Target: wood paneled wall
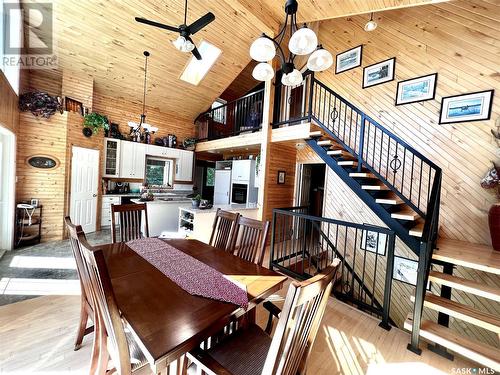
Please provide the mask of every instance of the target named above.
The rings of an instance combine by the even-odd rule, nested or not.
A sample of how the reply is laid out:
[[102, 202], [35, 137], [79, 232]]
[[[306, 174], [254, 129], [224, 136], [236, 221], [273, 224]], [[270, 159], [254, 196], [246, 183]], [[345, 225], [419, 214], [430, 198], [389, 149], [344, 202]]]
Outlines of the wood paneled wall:
[[[438, 125], [441, 97], [499, 87], [500, 55], [500, 6], [491, 1], [475, 0], [459, 1], [385, 12], [376, 14], [379, 27], [371, 34], [364, 31], [365, 16], [325, 21], [320, 24], [319, 39], [323, 45], [335, 54], [363, 43], [363, 67], [396, 56], [395, 81], [362, 90], [362, 67], [335, 76], [333, 69], [317, 75], [320, 80], [360, 108], [437, 164], [443, 169], [443, 177], [440, 236], [478, 243], [489, 243], [490, 239], [486, 214], [495, 197], [480, 187], [479, 182], [495, 157], [495, 143], [489, 131], [500, 114], [500, 99], [493, 99], [492, 120], [448, 125]], [[364, 204], [334, 172], [327, 168], [324, 216], [360, 223], [367, 223], [384, 226], [383, 222]], [[436, 100], [395, 107], [396, 82], [435, 72], [439, 73]], [[408, 297], [415, 291], [412, 287], [394, 280], [390, 315], [400, 326], [413, 307]], [[451, 327], [461, 333], [498, 347], [498, 338], [489, 331], [452, 319]], [[472, 295], [454, 291], [453, 299], [495, 315], [500, 314], [499, 304]], [[481, 281], [488, 285], [500, 287], [499, 277], [458, 267], [454, 273], [458, 276]], [[396, 245], [396, 255], [412, 258], [417, 258], [399, 239]], [[307, 148], [297, 153], [297, 162], [312, 162], [316, 159]], [[435, 320], [437, 315], [425, 308], [426, 317]]]
[[12, 88], [4, 75], [2, 71], [0, 71], [0, 125], [5, 127], [14, 133], [17, 133], [19, 121], [18, 97]]
[[[479, 182], [495, 157], [495, 143], [489, 131], [500, 114], [500, 100], [494, 99], [491, 121], [486, 121], [448, 125], [438, 125], [441, 97], [446, 96], [495, 88], [499, 86], [500, 59], [499, 34], [500, 6], [489, 1], [477, 0], [461, 1], [377, 13], [378, 28], [369, 34], [362, 29], [367, 18], [363, 16], [321, 22], [319, 37], [324, 46], [335, 54], [363, 43], [363, 67], [396, 56], [395, 81], [362, 90], [362, 67], [335, 76], [332, 69], [317, 75], [320, 80], [366, 112], [437, 164], [443, 169], [442, 205], [441, 210], [441, 236], [480, 243], [490, 243], [486, 212], [495, 200], [494, 196], [480, 187]], [[438, 73], [436, 100], [395, 107], [396, 81], [416, 77], [434, 72]]]
[[[272, 210], [276, 208], [291, 207], [293, 204], [295, 181], [296, 159], [296, 149], [294, 144], [280, 143], [269, 143], [268, 147], [269, 167], [265, 187], [267, 193], [263, 215], [266, 220], [272, 220]], [[277, 184], [278, 171], [286, 171], [285, 184]]]
[[[18, 201], [27, 200], [31, 198], [38, 198], [43, 207], [42, 240], [45, 241], [61, 239], [63, 234], [64, 201], [66, 181], [67, 155], [67, 123], [68, 115], [66, 111], [63, 115], [56, 113], [48, 119], [37, 117], [28, 112], [22, 112], [20, 116], [20, 124], [18, 133], [17, 152], [17, 182], [16, 193]], [[28, 157], [37, 154], [47, 155], [57, 158], [61, 164], [56, 168], [51, 170], [46, 170], [33, 168], [25, 162]]]
[[84, 106], [88, 108], [90, 113], [92, 110], [93, 97], [94, 87], [94, 81], [92, 77], [84, 74], [81, 74], [74, 72], [65, 71], [63, 72], [61, 89], [63, 98], [68, 97], [74, 100], [81, 102]]

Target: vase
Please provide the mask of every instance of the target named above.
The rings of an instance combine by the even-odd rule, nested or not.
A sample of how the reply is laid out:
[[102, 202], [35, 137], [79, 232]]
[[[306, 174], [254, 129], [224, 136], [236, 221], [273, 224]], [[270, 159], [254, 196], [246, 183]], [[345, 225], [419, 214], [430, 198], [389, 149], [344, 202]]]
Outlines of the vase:
[[492, 246], [495, 250], [500, 251], [500, 203], [492, 205], [489, 211], [489, 225], [491, 238], [492, 242]]

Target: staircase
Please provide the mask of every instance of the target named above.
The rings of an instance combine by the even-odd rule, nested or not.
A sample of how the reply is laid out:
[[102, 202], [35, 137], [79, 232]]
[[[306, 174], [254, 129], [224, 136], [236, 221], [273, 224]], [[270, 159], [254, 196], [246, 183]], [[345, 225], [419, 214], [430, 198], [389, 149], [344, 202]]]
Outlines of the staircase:
[[[430, 349], [450, 359], [454, 358], [446, 349], [453, 351], [500, 372], [500, 350], [459, 335], [448, 328], [450, 317], [487, 329], [500, 335], [500, 318], [451, 300], [452, 288], [500, 302], [500, 290], [469, 280], [453, 276], [453, 267], [462, 266], [496, 274], [500, 273], [500, 255], [487, 246], [475, 245], [458, 241], [438, 240], [440, 197], [442, 173], [439, 167], [355, 106], [318, 80], [311, 73], [303, 83], [303, 112], [297, 115], [296, 105], [282, 98], [293, 98], [292, 89], [282, 86], [277, 86], [275, 101], [275, 127], [305, 121], [311, 122], [311, 131], [306, 142], [316, 153], [350, 188], [418, 257], [418, 270], [415, 294], [412, 298], [414, 310], [403, 325], [411, 332], [412, 336], [408, 349], [420, 355], [419, 343], [420, 337], [435, 343]], [[439, 312], [438, 323], [421, 319], [424, 307]], [[425, 290], [429, 281], [441, 286], [441, 293], [437, 296]], [[443, 273], [431, 269], [432, 263], [443, 266]], [[282, 118], [286, 113], [295, 113], [295, 118]]]

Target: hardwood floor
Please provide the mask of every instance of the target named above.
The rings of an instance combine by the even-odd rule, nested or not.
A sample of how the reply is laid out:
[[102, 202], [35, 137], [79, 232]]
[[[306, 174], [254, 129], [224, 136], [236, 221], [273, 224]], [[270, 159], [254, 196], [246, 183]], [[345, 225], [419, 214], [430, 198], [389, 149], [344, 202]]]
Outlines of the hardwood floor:
[[[378, 320], [338, 301], [331, 297], [309, 362], [309, 374], [342, 374], [349, 375], [368, 374], [407, 373], [445, 374], [452, 373], [452, 368], [475, 367], [473, 364], [458, 358], [451, 362], [425, 349], [420, 357], [406, 350], [409, 334], [395, 328], [388, 332], [378, 327]], [[85, 337], [82, 348], [78, 351], [73, 351], [73, 343], [79, 312], [79, 296], [43, 296], [0, 307], [0, 374], [87, 374], [91, 347], [91, 335]], [[257, 321], [263, 326], [268, 315], [260, 308], [257, 313]], [[276, 296], [277, 304], [282, 300], [281, 296]]]

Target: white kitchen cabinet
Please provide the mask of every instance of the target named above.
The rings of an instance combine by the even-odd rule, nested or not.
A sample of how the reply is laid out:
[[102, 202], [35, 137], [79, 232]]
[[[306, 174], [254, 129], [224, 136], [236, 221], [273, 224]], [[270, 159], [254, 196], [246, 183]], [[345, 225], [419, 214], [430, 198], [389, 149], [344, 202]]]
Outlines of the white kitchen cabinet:
[[191, 151], [181, 150], [177, 149], [179, 156], [176, 160], [175, 175], [175, 181], [180, 182], [193, 182], [193, 171], [194, 153]]
[[103, 227], [107, 227], [111, 226], [111, 205], [114, 204], [121, 204], [121, 197], [117, 196], [109, 197], [103, 196], [102, 200], [101, 217], [101, 226]]
[[120, 172], [120, 178], [126, 178], [143, 179], [145, 174], [145, 161], [146, 149], [148, 145], [144, 144], [126, 141], [122, 141], [121, 145]]
[[120, 149], [121, 141], [117, 139], [109, 138], [104, 138], [104, 150], [105, 154], [104, 157], [105, 159], [103, 177], [119, 177], [120, 173]]
[[147, 155], [158, 157], [170, 158], [174, 158], [174, 159], [179, 157], [179, 152], [177, 152], [182, 150], [180, 150], [166, 147], [153, 145], [147, 145], [146, 152]]
[[255, 160], [234, 160], [232, 164], [232, 182], [247, 182], [251, 180], [251, 178], [255, 172]]

